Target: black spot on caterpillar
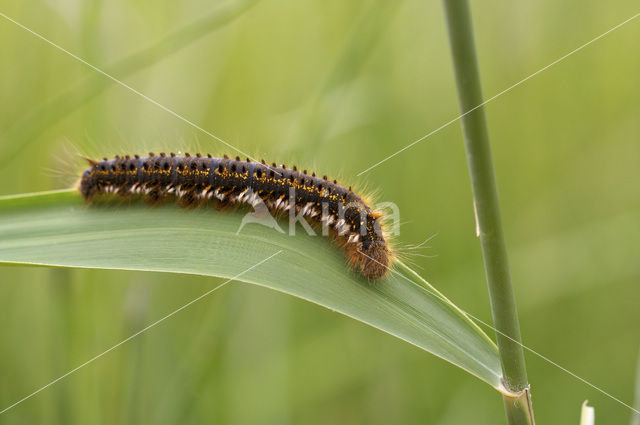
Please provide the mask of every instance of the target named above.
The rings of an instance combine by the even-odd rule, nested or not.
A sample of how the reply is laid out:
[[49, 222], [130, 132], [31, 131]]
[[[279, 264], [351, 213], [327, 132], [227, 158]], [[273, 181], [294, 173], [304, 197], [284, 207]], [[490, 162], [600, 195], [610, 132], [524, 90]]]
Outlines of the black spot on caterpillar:
[[91, 166], [83, 172], [78, 189], [86, 201], [91, 201], [95, 196], [109, 193], [121, 196], [140, 194], [151, 203], [157, 203], [169, 197], [177, 197], [182, 207], [192, 207], [209, 201], [228, 206], [243, 204], [254, 206], [262, 201], [273, 215], [292, 210], [318, 224], [328, 226], [336, 242], [345, 248], [349, 265], [368, 279], [377, 279], [385, 275], [391, 262], [391, 253], [381, 228], [381, 215], [375, 211], [357, 194], [325, 176], [321, 178], [297, 170], [295, 166], [290, 170], [284, 165], [278, 166], [274, 163], [270, 166], [265, 163], [226, 157], [216, 158], [209, 155], [181, 155], [161, 153], [157, 155], [150, 153], [148, 157], [127, 156], [97, 161], [86, 159]]

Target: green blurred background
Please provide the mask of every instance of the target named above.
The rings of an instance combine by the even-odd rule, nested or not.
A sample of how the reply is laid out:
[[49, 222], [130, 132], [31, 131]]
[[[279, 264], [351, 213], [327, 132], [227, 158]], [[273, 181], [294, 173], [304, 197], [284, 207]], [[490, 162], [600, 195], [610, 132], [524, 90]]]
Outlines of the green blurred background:
[[[421, 273], [459, 306], [488, 322], [491, 318], [478, 241], [474, 235], [473, 209], [460, 127], [457, 122], [357, 179], [358, 173], [459, 114], [441, 2], [437, 1], [262, 0], [224, 3], [199, 0], [0, 0], [1, 11], [250, 154], [307, 167], [377, 191], [379, 200], [398, 203], [403, 223], [399, 244], [414, 244], [436, 235], [415, 262]], [[1, 415], [0, 424], [116, 423], [345, 424], [492, 424], [505, 422], [501, 398], [489, 386], [427, 353], [362, 324], [302, 301], [245, 284], [233, 283]], [[627, 402], [632, 401], [640, 321], [640, 195], [640, 91], [639, 18], [489, 104], [488, 115], [524, 343]], [[236, 153], [144, 99], [117, 85], [5, 19], [0, 20], [0, 195], [68, 187], [80, 169], [72, 150], [96, 156], [161, 148]], [[166, 274], [0, 267], [0, 410], [220, 283], [215, 279]], [[472, 2], [485, 97], [490, 97], [638, 12], [636, 0], [504, 2]], [[596, 408], [597, 423], [628, 423], [630, 411], [534, 355], [526, 353], [537, 422], [578, 424], [580, 403], [587, 398]]]

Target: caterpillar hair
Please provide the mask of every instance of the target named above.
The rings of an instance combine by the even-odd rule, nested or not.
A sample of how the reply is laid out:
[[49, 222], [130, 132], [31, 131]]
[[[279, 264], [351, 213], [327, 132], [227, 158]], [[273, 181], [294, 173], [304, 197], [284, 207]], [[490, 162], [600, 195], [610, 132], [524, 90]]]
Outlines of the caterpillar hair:
[[393, 256], [381, 227], [382, 214], [373, 209], [349, 187], [344, 187], [334, 180], [286, 166], [235, 158], [186, 153], [181, 155], [160, 153], [156, 154], [150, 153], [146, 158], [137, 155], [111, 158], [98, 161], [85, 158], [91, 166], [83, 172], [78, 188], [85, 200], [89, 202], [98, 195], [113, 194], [124, 197], [136, 194], [142, 195], [149, 203], [156, 203], [170, 197], [176, 197], [182, 207], [191, 207], [207, 202], [214, 202], [224, 206], [244, 204], [252, 206], [263, 203], [274, 216], [291, 210], [314, 222], [328, 227], [339, 245], [344, 246], [349, 266], [356, 270], [368, 280], [379, 279], [387, 273]]

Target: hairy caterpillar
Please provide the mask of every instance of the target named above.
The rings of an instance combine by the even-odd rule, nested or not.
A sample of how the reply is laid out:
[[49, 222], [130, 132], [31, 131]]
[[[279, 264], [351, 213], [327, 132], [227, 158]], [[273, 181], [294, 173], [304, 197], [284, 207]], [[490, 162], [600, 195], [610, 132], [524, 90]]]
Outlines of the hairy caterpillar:
[[157, 154], [150, 153], [148, 157], [128, 156], [98, 161], [87, 159], [91, 167], [83, 172], [78, 188], [85, 200], [90, 201], [97, 195], [111, 193], [122, 196], [141, 193], [149, 202], [154, 203], [174, 195], [184, 207], [194, 206], [210, 200], [225, 205], [247, 204], [254, 207], [263, 201], [272, 215], [292, 210], [318, 224], [328, 226], [338, 243], [345, 247], [349, 265], [368, 279], [377, 279], [385, 275], [391, 262], [391, 252], [381, 228], [381, 214], [377, 213], [353, 191], [338, 184], [336, 180], [329, 181], [326, 176], [320, 178], [294, 167], [290, 170], [284, 165], [280, 166], [236, 158], [195, 155]]

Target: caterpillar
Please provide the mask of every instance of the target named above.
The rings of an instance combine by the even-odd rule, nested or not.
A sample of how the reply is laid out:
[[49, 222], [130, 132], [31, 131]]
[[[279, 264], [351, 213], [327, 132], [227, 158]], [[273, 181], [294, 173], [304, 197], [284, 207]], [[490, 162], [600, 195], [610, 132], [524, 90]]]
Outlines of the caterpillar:
[[253, 206], [263, 202], [271, 213], [295, 212], [317, 224], [327, 226], [337, 243], [345, 248], [348, 265], [369, 280], [380, 279], [389, 270], [392, 254], [381, 227], [382, 215], [373, 209], [349, 187], [316, 175], [274, 163], [269, 165], [263, 160], [259, 162], [234, 158], [186, 153], [182, 155], [149, 153], [149, 157], [127, 156], [98, 161], [84, 158], [91, 166], [83, 172], [78, 187], [80, 193], [88, 203], [97, 195], [114, 194], [125, 197], [135, 194], [143, 195], [149, 203], [156, 203], [170, 197], [176, 197], [182, 207], [192, 207], [208, 201], [216, 202], [223, 206], [232, 206], [242, 204]]

